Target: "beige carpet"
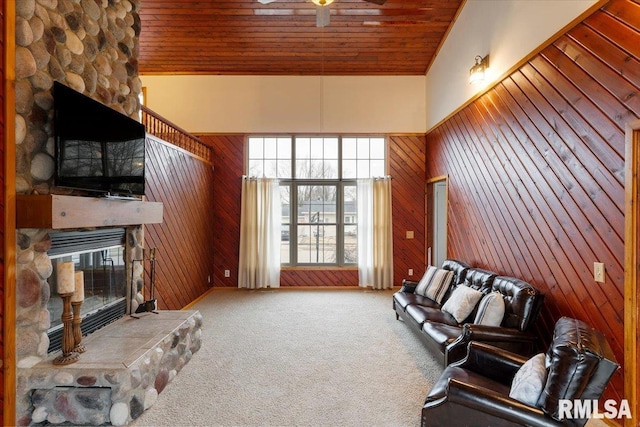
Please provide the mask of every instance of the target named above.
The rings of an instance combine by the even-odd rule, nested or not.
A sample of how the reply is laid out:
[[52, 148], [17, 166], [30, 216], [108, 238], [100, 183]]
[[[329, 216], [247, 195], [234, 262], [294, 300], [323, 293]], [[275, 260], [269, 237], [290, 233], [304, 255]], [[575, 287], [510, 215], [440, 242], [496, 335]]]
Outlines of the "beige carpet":
[[[203, 314], [202, 347], [160, 395], [154, 405], [131, 425], [136, 427], [159, 426], [358, 426], [419, 426], [422, 402], [431, 385], [441, 372], [441, 366], [427, 351], [413, 332], [401, 321], [395, 320], [390, 291], [340, 290], [279, 290], [271, 291], [215, 290], [193, 306]], [[587, 427], [606, 426], [601, 420], [591, 420]]]
[[422, 401], [441, 368], [402, 321], [395, 320], [390, 291], [336, 290], [282, 290], [272, 291], [229, 290], [212, 292], [193, 307], [203, 314], [202, 347], [160, 395], [154, 405], [131, 425], [139, 426], [419, 426]]

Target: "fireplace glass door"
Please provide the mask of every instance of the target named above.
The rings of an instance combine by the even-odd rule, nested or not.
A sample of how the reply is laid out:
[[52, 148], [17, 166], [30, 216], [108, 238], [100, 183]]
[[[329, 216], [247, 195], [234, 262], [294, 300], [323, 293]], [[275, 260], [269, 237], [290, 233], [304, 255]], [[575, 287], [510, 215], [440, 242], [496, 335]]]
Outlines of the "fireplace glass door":
[[75, 272], [82, 271], [84, 278], [84, 301], [81, 307], [81, 312], [83, 320], [82, 326], [83, 336], [123, 316], [126, 311], [126, 271], [124, 242], [118, 242], [118, 245], [99, 248], [85, 248], [81, 251], [73, 252], [50, 254], [51, 261], [53, 265], [53, 272], [49, 279], [51, 294], [47, 307], [50, 314], [51, 325], [48, 332], [50, 340], [49, 352], [58, 350], [61, 344], [62, 326], [61, 316], [62, 312], [62, 300], [57, 291], [56, 263], [73, 261]]

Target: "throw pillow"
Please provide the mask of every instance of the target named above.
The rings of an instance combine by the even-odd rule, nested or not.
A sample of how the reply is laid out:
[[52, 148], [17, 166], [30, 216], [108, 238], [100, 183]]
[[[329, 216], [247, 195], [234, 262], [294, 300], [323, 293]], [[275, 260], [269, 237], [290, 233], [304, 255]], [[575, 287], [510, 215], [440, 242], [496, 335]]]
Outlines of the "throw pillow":
[[483, 296], [482, 292], [476, 290], [464, 285], [458, 285], [454, 290], [449, 298], [442, 307], [441, 310], [450, 314], [455, 318], [458, 323], [460, 323], [470, 315], [478, 302]]
[[425, 296], [438, 303], [441, 304], [444, 297], [449, 287], [454, 274], [454, 272], [449, 270], [438, 269], [433, 276], [427, 288]]
[[545, 355], [541, 352], [525, 362], [516, 373], [512, 381], [509, 397], [531, 406], [536, 406], [539, 397], [542, 392], [546, 382], [547, 372], [545, 365]]
[[505, 304], [501, 294], [495, 291], [483, 296], [478, 306], [478, 310], [474, 322], [475, 324], [491, 326], [500, 326], [504, 317], [505, 309]]
[[426, 296], [426, 291], [431, 281], [435, 274], [438, 269], [433, 266], [429, 266], [425, 272], [423, 276], [418, 283], [414, 292], [416, 294], [422, 296]]

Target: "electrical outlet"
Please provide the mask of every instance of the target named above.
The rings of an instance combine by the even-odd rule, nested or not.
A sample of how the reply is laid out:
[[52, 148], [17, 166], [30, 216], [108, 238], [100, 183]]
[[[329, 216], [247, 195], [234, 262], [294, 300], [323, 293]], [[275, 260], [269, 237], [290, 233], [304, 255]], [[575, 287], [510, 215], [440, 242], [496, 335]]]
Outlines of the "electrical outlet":
[[409, 269], [408, 271], [408, 275], [411, 276], [413, 276], [413, 269]]
[[411, 230], [407, 231], [406, 232], [406, 239], [413, 239], [414, 237], [414, 231], [409, 231]]
[[224, 276], [226, 277], [230, 277], [230, 270], [225, 270], [224, 272]]
[[594, 280], [597, 282], [604, 283], [605, 281], [605, 268], [604, 263], [598, 262], [594, 262]]

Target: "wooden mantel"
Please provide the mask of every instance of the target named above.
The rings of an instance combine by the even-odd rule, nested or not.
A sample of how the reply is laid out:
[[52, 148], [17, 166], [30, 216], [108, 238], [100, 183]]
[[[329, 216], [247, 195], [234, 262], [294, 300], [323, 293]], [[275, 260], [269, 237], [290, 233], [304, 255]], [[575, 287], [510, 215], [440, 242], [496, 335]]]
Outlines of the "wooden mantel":
[[61, 195], [18, 195], [16, 199], [16, 228], [66, 229], [92, 227], [101, 227], [161, 223], [163, 218], [163, 204], [159, 202], [151, 202], [140, 200], [129, 200]]

